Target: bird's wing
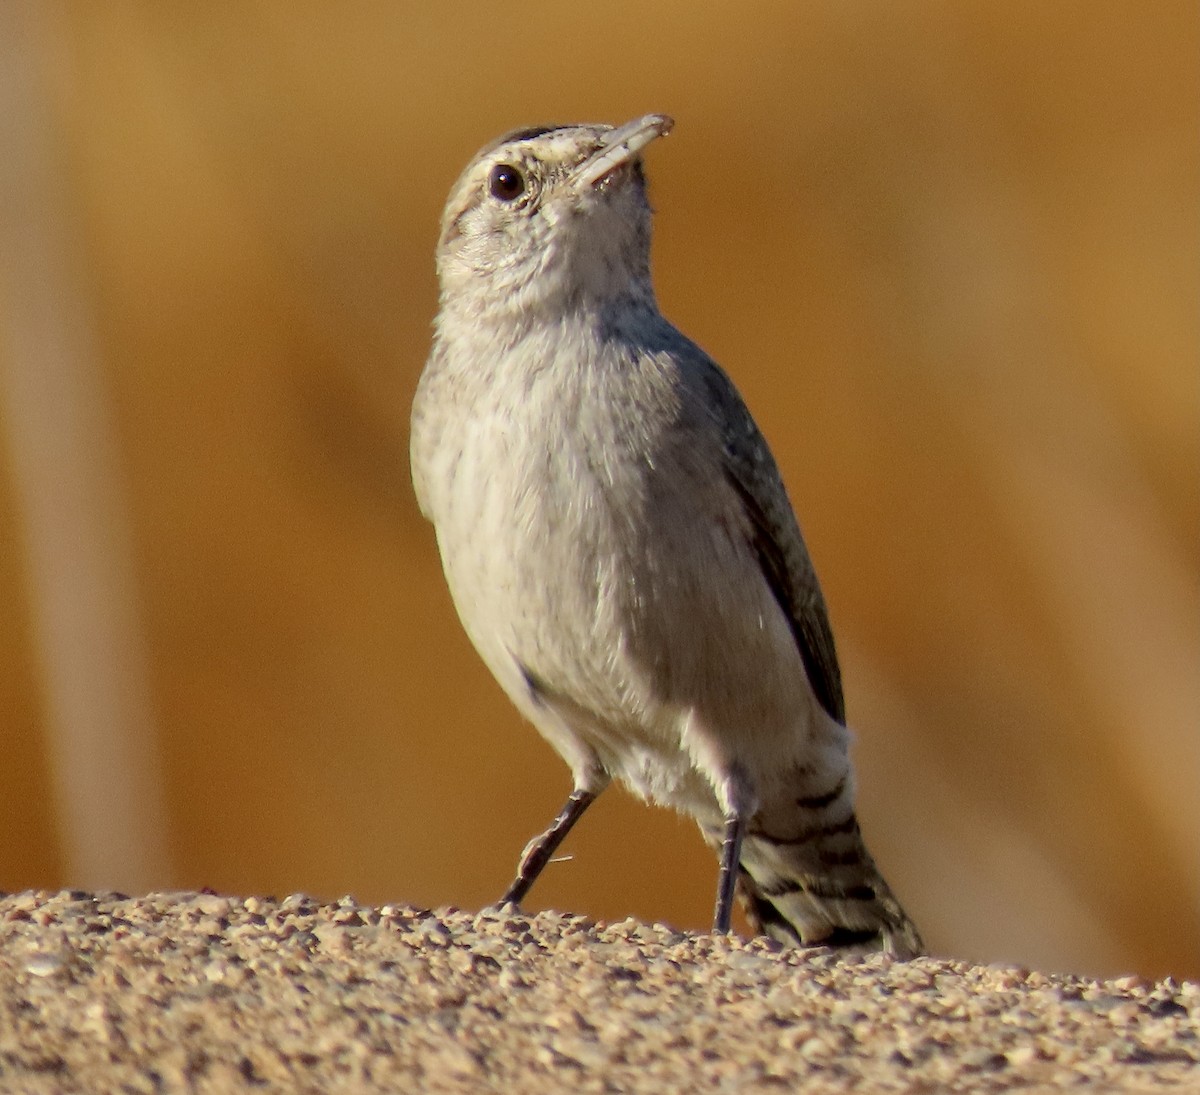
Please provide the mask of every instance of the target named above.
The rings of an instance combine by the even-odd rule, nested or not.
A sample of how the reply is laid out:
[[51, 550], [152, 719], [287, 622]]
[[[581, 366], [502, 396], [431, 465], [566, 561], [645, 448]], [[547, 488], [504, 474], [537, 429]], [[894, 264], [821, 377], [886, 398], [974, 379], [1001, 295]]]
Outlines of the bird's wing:
[[839, 723], [846, 723], [842, 681], [826, 606], [807, 550], [775, 461], [762, 435], [732, 382], [720, 367], [706, 357], [697, 372], [704, 386], [704, 403], [721, 433], [724, 475], [743, 506], [750, 534], [750, 544], [772, 593], [788, 621], [813, 690], [823, 709]]

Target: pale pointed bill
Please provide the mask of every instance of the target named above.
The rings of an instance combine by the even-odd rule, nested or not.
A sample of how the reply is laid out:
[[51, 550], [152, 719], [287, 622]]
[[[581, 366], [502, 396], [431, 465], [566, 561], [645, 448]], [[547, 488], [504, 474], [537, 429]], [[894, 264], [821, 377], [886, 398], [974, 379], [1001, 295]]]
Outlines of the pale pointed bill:
[[675, 124], [671, 117], [660, 114], [649, 114], [612, 130], [604, 135], [602, 146], [575, 170], [573, 181], [580, 189], [598, 185], [614, 172], [637, 157], [641, 150], [656, 139], [667, 135]]

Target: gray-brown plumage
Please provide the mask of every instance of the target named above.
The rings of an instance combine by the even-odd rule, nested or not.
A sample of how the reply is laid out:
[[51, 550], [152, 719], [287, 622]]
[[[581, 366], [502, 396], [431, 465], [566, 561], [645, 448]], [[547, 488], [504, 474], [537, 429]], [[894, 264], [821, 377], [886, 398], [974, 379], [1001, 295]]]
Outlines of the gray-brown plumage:
[[783, 941], [920, 953], [920, 938], [865, 850], [855, 816], [841, 680], [824, 600], [774, 460], [728, 376], [658, 312], [649, 273], [650, 219], [639, 151], [670, 128], [670, 119], [652, 114], [615, 130], [605, 126], [548, 127], [514, 133], [479, 152], [450, 192], [438, 252], [441, 299], [434, 345], [412, 409], [412, 468], [418, 500], [435, 527], [447, 580], [466, 631], [506, 692], [570, 765], [575, 790], [553, 826], [528, 846], [507, 899], [519, 902], [574, 822], [614, 776], [641, 796], [692, 815], [721, 858], [714, 929], [727, 932], [735, 885], [756, 927]]

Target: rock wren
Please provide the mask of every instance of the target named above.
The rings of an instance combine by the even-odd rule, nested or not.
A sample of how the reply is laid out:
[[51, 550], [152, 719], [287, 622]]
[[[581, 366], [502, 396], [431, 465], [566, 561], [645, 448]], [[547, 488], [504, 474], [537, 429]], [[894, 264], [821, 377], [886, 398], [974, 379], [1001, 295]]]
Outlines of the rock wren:
[[840, 674], [823, 597], [774, 459], [743, 401], [723, 370], [659, 313], [649, 268], [651, 220], [640, 152], [674, 124], [666, 115], [648, 115], [623, 126], [577, 125], [530, 128], [510, 133], [479, 151], [453, 187], [443, 217], [437, 255], [440, 296], [433, 346], [414, 400], [411, 439], [412, 475], [421, 510], [432, 521], [452, 597], [467, 633], [508, 696], [571, 767], [574, 791], [549, 829], [527, 845], [505, 900], [520, 902], [569, 830], [614, 776], [641, 797], [691, 815], [720, 857], [714, 931], [728, 932], [735, 888], [755, 929], [785, 942], [920, 954], [921, 939], [865, 849], [856, 818]]

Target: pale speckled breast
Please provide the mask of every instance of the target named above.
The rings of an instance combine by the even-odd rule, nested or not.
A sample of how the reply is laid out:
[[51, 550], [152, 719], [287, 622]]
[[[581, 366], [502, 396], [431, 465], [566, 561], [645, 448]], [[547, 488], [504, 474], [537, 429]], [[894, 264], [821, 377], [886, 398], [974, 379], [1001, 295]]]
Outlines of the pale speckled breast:
[[621, 653], [640, 604], [632, 555], [645, 547], [639, 541], [646, 463], [643, 454], [630, 453], [610, 416], [600, 411], [601, 398], [577, 372], [566, 381], [545, 372], [523, 384], [477, 389], [471, 403], [445, 428], [432, 509], [448, 581], [465, 627], [506, 688], [513, 681], [511, 661], [608, 719], [622, 718], [626, 704]]
[[593, 743], [613, 773], [646, 796], [696, 813], [706, 795], [681, 738], [688, 719], [700, 719], [713, 736], [747, 744], [765, 777], [795, 762], [813, 712], [798, 651], [749, 548], [738, 502], [721, 473], [719, 438], [703, 408], [688, 407], [673, 381], [671, 360], [603, 342], [597, 355], [572, 354], [571, 337], [547, 340], [542, 368], [529, 368], [537, 356], [524, 353], [519, 370], [497, 361], [487, 384], [476, 374], [456, 392], [452, 413], [438, 423], [435, 443], [414, 427], [414, 449], [424, 445], [422, 471], [427, 509], [436, 526], [448, 583], [466, 630], [504, 689], [536, 724], [540, 716], [529, 695], [529, 675], [537, 679], [582, 737]]

